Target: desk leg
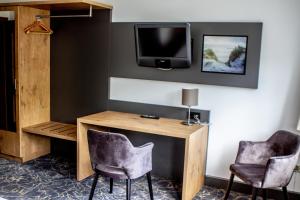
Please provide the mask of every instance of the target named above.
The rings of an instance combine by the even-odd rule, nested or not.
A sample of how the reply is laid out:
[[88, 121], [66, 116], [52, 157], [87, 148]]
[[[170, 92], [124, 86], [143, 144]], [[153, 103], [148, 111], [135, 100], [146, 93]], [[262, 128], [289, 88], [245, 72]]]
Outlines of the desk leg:
[[206, 154], [208, 134], [208, 127], [204, 127], [187, 138], [186, 137], [185, 147], [184, 170], [183, 184], [182, 195], [182, 200], [191, 200], [201, 189], [204, 184], [205, 177], [206, 159]]
[[108, 131], [108, 128], [101, 127], [87, 124], [86, 124], [79, 121], [77, 123], [77, 180], [80, 181], [94, 174], [94, 172], [92, 169], [88, 145], [87, 132], [89, 128], [97, 130]]
[[77, 126], [77, 180], [80, 181], [88, 177], [94, 173], [91, 166], [89, 151], [88, 146], [87, 135], [88, 125], [82, 123], [78, 121]]

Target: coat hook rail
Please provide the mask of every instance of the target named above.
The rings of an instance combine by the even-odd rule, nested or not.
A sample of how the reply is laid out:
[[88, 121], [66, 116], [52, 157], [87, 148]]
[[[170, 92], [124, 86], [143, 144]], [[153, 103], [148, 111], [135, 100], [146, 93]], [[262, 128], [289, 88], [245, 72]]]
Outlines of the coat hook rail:
[[90, 4], [89, 13], [90, 14], [84, 15], [52, 15], [54, 16], [48, 15], [36, 15], [36, 19], [39, 20], [45, 18], [76, 18], [85, 17], [89, 17], [91, 18], [93, 14], [92, 4], [91, 6]]

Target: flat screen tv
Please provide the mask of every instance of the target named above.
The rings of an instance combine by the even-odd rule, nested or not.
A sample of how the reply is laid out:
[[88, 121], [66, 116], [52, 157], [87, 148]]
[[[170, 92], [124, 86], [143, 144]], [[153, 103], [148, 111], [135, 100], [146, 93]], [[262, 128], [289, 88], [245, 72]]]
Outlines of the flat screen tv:
[[188, 23], [145, 23], [141, 24], [135, 24], [135, 32], [136, 48], [137, 62], [139, 66], [153, 67], [165, 69], [180, 68], [188, 68], [191, 64], [191, 47], [190, 24]]

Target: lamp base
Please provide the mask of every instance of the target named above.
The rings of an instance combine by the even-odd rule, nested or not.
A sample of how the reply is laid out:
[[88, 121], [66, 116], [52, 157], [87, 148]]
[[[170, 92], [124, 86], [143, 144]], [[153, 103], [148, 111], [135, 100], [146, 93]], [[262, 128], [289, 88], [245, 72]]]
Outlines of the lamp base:
[[190, 122], [186, 121], [183, 121], [182, 124], [184, 125], [191, 126], [195, 124], [196, 124], [195, 121], [190, 120]]

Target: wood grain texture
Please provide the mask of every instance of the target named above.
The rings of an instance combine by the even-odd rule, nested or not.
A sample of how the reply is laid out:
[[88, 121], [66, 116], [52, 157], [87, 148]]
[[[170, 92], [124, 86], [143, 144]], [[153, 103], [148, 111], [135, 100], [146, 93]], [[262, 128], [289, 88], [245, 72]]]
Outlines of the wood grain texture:
[[196, 131], [202, 127], [201, 125], [187, 126], [181, 124], [182, 120], [163, 118], [158, 119], [160, 120], [141, 118], [140, 115], [129, 113], [118, 112], [110, 111], [106, 111], [104, 112], [95, 114], [83, 117], [78, 119], [81, 123], [92, 124], [105, 127], [112, 127], [120, 129], [141, 132], [150, 133], [154, 134], [174, 137], [181, 138], [187, 138]]
[[185, 151], [184, 168], [183, 184], [182, 197], [183, 200], [189, 200], [193, 198], [200, 190], [204, 184], [205, 176], [206, 163], [208, 132], [208, 128], [209, 127], [205, 126], [193, 133], [190, 137], [186, 139]]
[[18, 139], [19, 134], [12, 132], [8, 131], [0, 130], [0, 153], [2, 154], [11, 155], [9, 156], [14, 156], [18, 155], [19, 147]]
[[[41, 147], [40, 143], [43, 139], [36, 137], [32, 137], [22, 133], [22, 127], [24, 127], [43, 122], [50, 121], [50, 36], [44, 35], [28, 35], [24, 33], [23, 29], [34, 21], [36, 15], [47, 15], [51, 13], [46, 10], [42, 10], [28, 7], [18, 6], [11, 6], [7, 7], [0, 7], [1, 11], [15, 11], [15, 61], [16, 95], [16, 134], [2, 133], [2, 139], [1, 152], [22, 159], [26, 151], [26, 155], [36, 154], [35, 150]], [[50, 27], [50, 19], [43, 19], [43, 23]], [[48, 151], [49, 147], [45, 144], [43, 152]], [[35, 152], [29, 152], [30, 148]], [[35, 144], [38, 147], [35, 149]], [[25, 138], [30, 137], [31, 139]]]
[[80, 181], [92, 175], [94, 172], [91, 165], [90, 156], [88, 146], [87, 133], [88, 129], [92, 129], [104, 131], [110, 130], [106, 127], [104, 127], [96, 126], [92, 124], [87, 124], [83, 123], [78, 120], [77, 125], [77, 180]]
[[[17, 36], [17, 109], [17, 117], [18, 121], [17, 126], [17, 132], [20, 136], [19, 140], [20, 144], [20, 157], [27, 161], [26, 155], [32, 154], [29, 151], [30, 149], [34, 151], [33, 153], [37, 154], [36, 150], [40, 149], [42, 153], [48, 151], [49, 147], [47, 144], [44, 150], [40, 147], [41, 137], [33, 137], [27, 134], [22, 134], [22, 128], [25, 127], [45, 122], [50, 121], [50, 35], [25, 34], [24, 29], [35, 20], [35, 15], [49, 15], [50, 11], [31, 8], [30, 7], [18, 6], [18, 12], [17, 27], [18, 31]], [[42, 23], [49, 27], [50, 23], [50, 19], [43, 19]], [[32, 147], [38, 145], [36, 148]], [[29, 149], [28, 146], [32, 146]]]
[[18, 7], [16, 6], [1, 6], [4, 5], [0, 3], [0, 11], [12, 11], [17, 12], [18, 11]]
[[74, 10], [78, 10], [89, 9], [90, 5], [92, 5], [94, 10], [95, 9], [113, 9], [112, 5], [106, 3], [102, 3], [89, 0], [48, 0], [44, 1], [36, 1], [20, 2], [16, 1], [8, 3], [4, 3], [0, 4], [0, 6], [4, 7], [9, 6], [26, 6], [31, 7], [48, 10], [67, 10], [65, 9]]
[[0, 158], [3, 158], [9, 160], [11, 160], [21, 163], [24, 161], [19, 157], [16, 157], [5, 154], [0, 153]]
[[35, 125], [28, 127], [23, 128], [23, 132], [34, 134], [42, 135], [44, 136], [62, 139], [65, 140], [73, 141], [77, 141], [77, 129], [76, 125], [60, 123], [58, 122], [54, 122], [50, 121], [52, 122], [47, 122]]
[[[12, 132], [1, 130], [0, 131], [0, 139], [1, 137], [0, 144], [0, 149], [1, 154], [13, 157], [20, 157], [20, 144], [19, 140], [20, 134], [16, 131], [17, 132]], [[14, 11], [16, 20], [15, 21], [15, 43], [17, 43], [17, 35], [16, 37], [18, 30], [17, 26], [18, 20], [17, 21], [18, 15], [18, 7], [14, 6], [9, 6], [11, 7], [0, 7], [0, 11]], [[15, 50], [15, 57], [17, 57], [17, 50]], [[15, 66], [15, 71], [17, 71], [17, 66]], [[17, 123], [18, 125], [18, 118], [16, 118]], [[15, 48], [17, 46], [16, 44]]]
[[26, 162], [40, 157], [46, 155], [50, 153], [51, 149], [51, 139], [48, 137], [43, 136], [39, 135], [31, 134], [24, 132], [21, 134], [23, 135], [23, 139], [21, 144], [22, 146], [21, 147], [23, 151], [22, 162]]
[[88, 146], [87, 136], [86, 136], [88, 128], [88, 126], [78, 121], [77, 126], [77, 140], [78, 138], [77, 145], [77, 180], [80, 181], [93, 174], [93, 171], [91, 166], [90, 157]]
[[117, 129], [133, 131], [159, 135], [180, 138], [185, 138], [185, 156], [184, 161], [183, 184], [182, 200], [191, 200], [197, 192], [199, 192], [204, 183], [206, 161], [206, 157], [208, 133], [208, 127], [199, 125], [187, 126], [182, 125], [180, 120], [162, 118], [159, 120], [145, 119], [136, 114], [125, 113], [119, 112], [108, 111], [99, 113], [80, 118], [77, 121], [78, 130], [77, 131], [77, 180], [80, 181], [93, 174], [93, 171], [91, 166], [90, 157], [88, 149], [87, 134], [88, 129], [97, 127], [101, 129], [117, 128]]

